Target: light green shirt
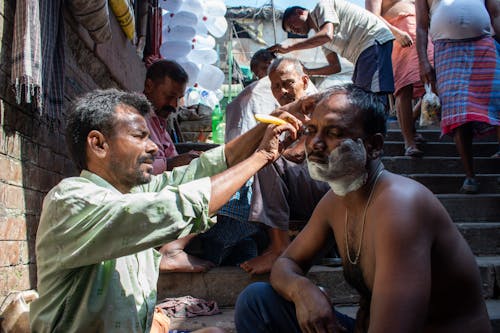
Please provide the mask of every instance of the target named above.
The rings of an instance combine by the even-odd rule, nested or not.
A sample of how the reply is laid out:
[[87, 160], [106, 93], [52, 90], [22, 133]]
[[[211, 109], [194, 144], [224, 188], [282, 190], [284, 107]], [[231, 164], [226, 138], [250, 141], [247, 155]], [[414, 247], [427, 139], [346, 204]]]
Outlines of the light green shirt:
[[338, 54], [351, 62], [355, 65], [360, 54], [365, 50], [373, 45], [377, 42], [383, 44], [394, 39], [392, 34], [383, 21], [372, 13], [356, 5], [345, 0], [320, 0], [310, 13], [312, 19], [320, 30], [328, 22], [333, 23], [334, 29], [333, 41], [323, 45], [323, 47]]
[[150, 183], [134, 188], [130, 194], [123, 194], [103, 179], [95, 174], [85, 171], [78, 177], [64, 179], [49, 192], [44, 200], [36, 242], [39, 299], [30, 305], [31, 332], [104, 332], [149, 332], [156, 300], [156, 288], [159, 271], [160, 254], [152, 248], [193, 232], [201, 232], [209, 228], [211, 222], [208, 212], [211, 188], [210, 176], [227, 169], [223, 146], [206, 152], [186, 166], [153, 177]]

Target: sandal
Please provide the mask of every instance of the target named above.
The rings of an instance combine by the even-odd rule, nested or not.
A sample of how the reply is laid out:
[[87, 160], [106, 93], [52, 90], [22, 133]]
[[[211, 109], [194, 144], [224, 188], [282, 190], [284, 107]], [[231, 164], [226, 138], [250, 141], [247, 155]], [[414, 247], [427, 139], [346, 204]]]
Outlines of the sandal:
[[414, 135], [414, 139], [415, 143], [420, 144], [425, 143], [428, 141], [421, 135], [423, 134], [417, 133]]
[[418, 158], [422, 157], [424, 153], [419, 149], [415, 147], [410, 146], [405, 149], [405, 156], [416, 158]]
[[477, 181], [473, 178], [466, 178], [460, 190], [460, 193], [467, 194], [474, 194], [478, 193], [479, 189], [479, 185]]

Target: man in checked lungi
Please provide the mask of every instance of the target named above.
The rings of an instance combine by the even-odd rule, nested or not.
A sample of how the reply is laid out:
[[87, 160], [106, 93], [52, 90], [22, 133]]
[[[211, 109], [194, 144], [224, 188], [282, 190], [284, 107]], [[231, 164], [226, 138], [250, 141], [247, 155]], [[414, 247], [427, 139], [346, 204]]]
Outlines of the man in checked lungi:
[[[417, 18], [417, 45], [422, 81], [435, 84], [442, 105], [441, 124], [442, 135], [452, 135], [461, 158], [466, 177], [461, 189], [461, 193], [477, 193], [480, 187], [474, 176], [472, 145], [473, 136], [496, 129], [500, 140], [500, 43], [491, 36], [500, 31], [500, 2], [496, 0], [416, 0]], [[427, 40], [429, 33], [434, 45], [434, 69], [431, 65], [427, 55]]]

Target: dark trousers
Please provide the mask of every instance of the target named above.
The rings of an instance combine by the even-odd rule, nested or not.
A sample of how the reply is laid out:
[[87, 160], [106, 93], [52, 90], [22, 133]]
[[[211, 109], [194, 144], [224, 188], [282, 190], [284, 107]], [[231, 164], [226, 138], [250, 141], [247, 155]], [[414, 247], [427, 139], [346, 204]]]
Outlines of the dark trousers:
[[[280, 332], [295, 333], [300, 333], [301, 330], [296, 317], [295, 307], [293, 303], [286, 300], [277, 293], [269, 283], [261, 282], [256, 282], [246, 287], [239, 296], [237, 300], [235, 312], [235, 320], [236, 328], [238, 333]], [[354, 332], [355, 320], [335, 310], [335, 314], [340, 325], [344, 326], [350, 332]]]

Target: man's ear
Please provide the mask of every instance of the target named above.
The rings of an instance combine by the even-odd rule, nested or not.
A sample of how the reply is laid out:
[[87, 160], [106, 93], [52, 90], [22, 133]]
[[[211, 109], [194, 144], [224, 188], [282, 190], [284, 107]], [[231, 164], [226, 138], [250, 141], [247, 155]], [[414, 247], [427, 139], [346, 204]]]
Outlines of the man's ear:
[[307, 90], [309, 83], [309, 77], [307, 75], [303, 75], [301, 79], [302, 79], [304, 88], [303, 89], [304, 91]]
[[106, 138], [102, 132], [95, 130], [89, 132], [87, 139], [87, 143], [88, 155], [91, 154], [98, 158], [105, 158], [109, 150], [109, 145]]
[[374, 160], [382, 156], [383, 150], [384, 136], [380, 133], [376, 133], [365, 141], [366, 143], [367, 157], [370, 159]]
[[154, 85], [153, 81], [151, 79], [147, 78], [145, 81], [144, 88], [144, 92], [145, 94], [149, 94], [151, 91]]

